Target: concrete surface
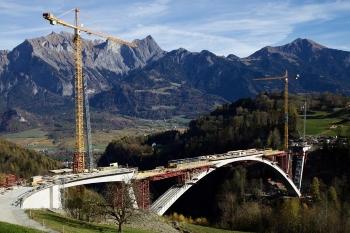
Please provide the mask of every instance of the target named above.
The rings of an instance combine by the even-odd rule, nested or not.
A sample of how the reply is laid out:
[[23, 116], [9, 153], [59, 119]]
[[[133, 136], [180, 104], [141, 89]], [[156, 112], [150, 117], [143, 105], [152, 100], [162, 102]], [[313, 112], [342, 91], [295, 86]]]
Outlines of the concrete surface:
[[17, 201], [17, 197], [31, 189], [31, 187], [24, 187], [20, 186], [18, 187], [14, 187], [13, 190], [7, 190], [3, 191], [3, 188], [0, 192], [0, 208], [1, 212], [0, 217], [0, 221], [6, 222], [23, 226], [33, 228], [47, 232], [55, 232], [43, 226], [37, 222], [29, 218], [22, 208], [21, 210], [19, 205], [17, 206], [15, 202]]

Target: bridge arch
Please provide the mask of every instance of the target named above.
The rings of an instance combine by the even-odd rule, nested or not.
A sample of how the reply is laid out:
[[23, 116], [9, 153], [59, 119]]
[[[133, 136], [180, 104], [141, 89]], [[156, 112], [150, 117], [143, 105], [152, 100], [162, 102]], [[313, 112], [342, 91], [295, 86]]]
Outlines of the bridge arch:
[[300, 197], [301, 195], [300, 191], [286, 173], [275, 163], [269, 160], [256, 156], [250, 157], [241, 157], [219, 160], [214, 160], [213, 163], [214, 166], [205, 171], [200, 172], [194, 176], [182, 186], [173, 186], [170, 188], [153, 203], [151, 207], [151, 210], [159, 215], [163, 215], [179, 198], [195, 184], [202, 179], [212, 172], [226, 165], [238, 162], [248, 161], [252, 161], [259, 162], [265, 164], [270, 167], [271, 167], [281, 175], [285, 179], [296, 195], [296, 196]]

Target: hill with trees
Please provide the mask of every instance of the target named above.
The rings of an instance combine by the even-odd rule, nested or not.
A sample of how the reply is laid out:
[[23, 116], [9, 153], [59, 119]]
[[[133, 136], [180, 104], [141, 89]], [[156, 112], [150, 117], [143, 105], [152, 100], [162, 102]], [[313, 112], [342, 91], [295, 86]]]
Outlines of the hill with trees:
[[[176, 129], [172, 130], [145, 136], [131, 137], [126, 137], [110, 142], [99, 161], [99, 165], [104, 166], [108, 165], [113, 162], [117, 162], [121, 164], [126, 164], [144, 169], [166, 164], [167, 160], [199, 156], [215, 153], [221, 153], [230, 150], [252, 148], [268, 148], [282, 149], [284, 126], [283, 99], [281, 93], [276, 93], [268, 94], [264, 93], [258, 95], [254, 98], [248, 98], [240, 99], [230, 104], [225, 104], [218, 107], [213, 111], [207, 115], [203, 115], [190, 122], [188, 128], [185, 132], [181, 132]], [[349, 97], [327, 93], [319, 94], [315, 93], [307, 96], [293, 95], [290, 96], [289, 110], [289, 137], [296, 139], [300, 137], [300, 114], [303, 114], [302, 107], [306, 97], [308, 102], [308, 114], [323, 111], [330, 112], [329, 117], [335, 117], [342, 120], [340, 123], [346, 123], [339, 114], [346, 118], [348, 111], [346, 107], [349, 101]]]
[[19, 177], [28, 178], [35, 175], [47, 173], [49, 169], [55, 169], [60, 166], [59, 162], [52, 159], [48, 157], [34, 151], [22, 148], [15, 144], [2, 139], [0, 139], [0, 173], [10, 174], [14, 174]]
[[[168, 160], [189, 157], [193, 157], [207, 154], [224, 152], [229, 150], [255, 147], [260, 148], [267, 147], [280, 148], [283, 134], [284, 116], [282, 111], [283, 107], [283, 100], [280, 94], [261, 94], [254, 99], [248, 98], [239, 100], [231, 104], [226, 104], [219, 107], [214, 111], [207, 115], [202, 116], [197, 119], [190, 122], [189, 127], [185, 132], [180, 132], [176, 130], [172, 130], [152, 135], [136, 137], [125, 137], [119, 140], [112, 141], [107, 147], [99, 161], [99, 165], [108, 165], [109, 163], [116, 162], [142, 168], [150, 168], [165, 164]], [[291, 135], [297, 135], [297, 127], [298, 114], [296, 106], [292, 102], [289, 109], [289, 126]]]
[[[349, 180], [350, 130], [341, 130], [342, 138], [338, 138], [332, 145], [319, 145], [319, 148], [309, 154], [306, 163], [302, 191], [304, 195], [303, 199], [284, 197], [266, 192], [271, 184], [265, 178], [274, 177], [268, 168], [264, 168], [255, 163], [243, 168], [240, 163], [224, 171], [216, 173], [215, 182], [211, 182], [210, 177], [195, 186], [174, 205], [169, 211], [185, 215], [190, 219], [202, 216], [207, 217], [210, 224], [221, 228], [254, 232], [349, 232], [350, 227], [349, 198], [350, 187]], [[166, 164], [166, 160], [223, 152], [229, 150], [256, 147], [266, 147], [281, 148], [283, 140], [283, 99], [281, 94], [260, 94], [254, 99], [241, 99], [233, 103], [221, 106], [211, 113], [190, 122], [189, 128], [184, 132], [173, 130], [151, 135], [138, 137], [127, 137], [114, 141], [109, 144], [99, 162], [102, 166], [116, 161], [122, 164], [128, 164], [143, 169]], [[308, 101], [308, 115], [312, 115], [312, 120], [322, 120], [315, 112], [327, 112], [329, 118], [340, 119], [342, 124], [346, 124], [349, 114], [348, 105], [349, 97], [326, 93], [322, 94], [309, 94], [308, 96], [294, 95], [290, 97], [289, 119], [290, 137], [296, 139], [300, 137], [297, 127], [305, 97]]]

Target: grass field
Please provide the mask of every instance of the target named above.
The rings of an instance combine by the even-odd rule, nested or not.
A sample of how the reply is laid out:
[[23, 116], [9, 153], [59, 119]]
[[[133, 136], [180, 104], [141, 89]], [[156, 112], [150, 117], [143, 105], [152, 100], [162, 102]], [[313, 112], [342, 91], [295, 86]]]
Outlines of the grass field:
[[9, 224], [11, 223], [0, 222], [0, 233], [42, 233], [42, 231], [37, 230], [20, 226], [19, 225]]
[[182, 223], [181, 226], [182, 229], [188, 232], [195, 233], [244, 233], [240, 231], [233, 231], [208, 227], [197, 225], [185, 223]]
[[[172, 119], [164, 120], [151, 120], [127, 118], [128, 121], [132, 122], [132, 124], [121, 129], [101, 129], [97, 130], [93, 129], [92, 138], [94, 153], [102, 153], [110, 141], [127, 136], [133, 136], [149, 134], [174, 128], [179, 129], [184, 129], [190, 120], [179, 116]], [[21, 146], [32, 149], [54, 153], [58, 151], [73, 151], [74, 147], [74, 135], [71, 133], [60, 138], [54, 143], [53, 139], [49, 138], [49, 132], [45, 129], [36, 128], [16, 133], [8, 133], [0, 135], [2, 137]], [[338, 109], [332, 112], [320, 111], [316, 111], [311, 114], [308, 114], [306, 124], [306, 135], [315, 135], [334, 136], [340, 134], [344, 134], [350, 127], [350, 122], [347, 120], [350, 115], [347, 109]], [[300, 121], [298, 121], [298, 130], [301, 136], [303, 131], [303, 117], [300, 115]]]
[[[175, 127], [178, 129], [184, 129], [190, 120], [179, 116], [172, 119], [162, 120], [131, 119], [127, 118], [132, 124], [121, 129], [92, 129], [92, 140], [94, 152], [99, 153], [103, 152], [108, 144], [112, 140], [127, 136], [133, 136], [149, 134], [161, 131], [172, 129]], [[42, 151], [46, 151], [49, 153], [54, 153], [60, 150], [64, 150], [73, 151], [74, 147], [74, 136], [72, 132], [70, 134], [66, 129], [60, 128], [59, 131], [63, 134], [55, 141], [49, 137], [50, 130], [56, 131], [53, 129], [36, 128], [15, 133], [5, 133], [0, 135], [3, 138], [26, 148]]]
[[[350, 122], [347, 121], [347, 114], [337, 114], [337, 112], [325, 112], [319, 111], [307, 116], [306, 125], [306, 135], [312, 135], [316, 136], [320, 135], [327, 136], [334, 136], [339, 134], [342, 135], [350, 128]], [[302, 136], [303, 130], [303, 116], [301, 116], [298, 125], [298, 130]], [[342, 111], [340, 109], [338, 112]]]
[[53, 144], [53, 140], [51, 139], [47, 136], [47, 132], [39, 128], [34, 128], [36, 129], [32, 129], [19, 132], [15, 133], [8, 133], [0, 135], [7, 140], [27, 148], [34, 149], [42, 150], [43, 149], [51, 149], [55, 148], [55, 145]]
[[[44, 223], [45, 226], [49, 228], [59, 232], [72, 233], [102, 233], [100, 232], [109, 233], [116, 233], [116, 226], [110, 225], [95, 224], [64, 217], [58, 214], [49, 211], [41, 210], [31, 210], [31, 218], [40, 223]], [[152, 233], [141, 229], [134, 229], [125, 227], [122, 232], [129, 233]]]
[[[31, 217], [36, 221], [44, 225], [49, 228], [59, 232], [74, 233], [98, 233], [102, 232], [107, 233], [111, 232], [116, 232], [116, 226], [99, 224], [90, 223], [69, 218], [63, 216], [46, 210], [31, 210]], [[239, 231], [232, 231], [214, 228], [185, 223], [180, 224], [181, 229], [185, 232], [194, 233], [244, 233]], [[154, 233], [141, 229], [135, 229], [124, 227], [122, 232], [129, 233]], [[41, 231], [28, 231], [28, 233], [35, 233]], [[15, 231], [13, 232], [18, 233], [22, 231]]]

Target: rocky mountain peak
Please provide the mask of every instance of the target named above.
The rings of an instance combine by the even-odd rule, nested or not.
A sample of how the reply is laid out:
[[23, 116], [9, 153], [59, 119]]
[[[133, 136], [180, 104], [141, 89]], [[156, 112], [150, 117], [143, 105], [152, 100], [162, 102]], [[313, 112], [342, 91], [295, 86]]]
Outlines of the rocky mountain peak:
[[[29, 39], [26, 40], [11, 51], [8, 55], [0, 56], [0, 74], [5, 70], [5, 66], [8, 62], [8, 70], [20, 75], [21, 73], [29, 75], [36, 85], [57, 94], [64, 96], [71, 96], [73, 93], [74, 77], [74, 58], [73, 54], [74, 50], [73, 34], [68, 32], [53, 32], [45, 36]], [[83, 72], [88, 81], [88, 88], [95, 93], [110, 89], [111, 83], [120, 77], [127, 74], [131, 70], [145, 66], [147, 62], [158, 59], [165, 53], [158, 45], [150, 35], [145, 38], [134, 42], [138, 45], [135, 49], [125, 45], [121, 45], [109, 40], [106, 41], [82, 39]]]
[[241, 59], [237, 56], [233, 54], [229, 54], [226, 58], [233, 61], [237, 61]]
[[263, 57], [268, 57], [272, 55], [273, 54], [278, 54], [285, 57], [306, 57], [310, 56], [314, 53], [326, 48], [328, 48], [315, 42], [309, 39], [306, 39], [298, 38], [296, 39], [290, 43], [280, 46], [267, 46], [249, 56], [248, 59], [255, 59]]
[[[86, 78], [91, 100], [92, 107], [97, 109], [144, 117], [170, 116], [176, 113], [186, 114], [198, 111], [206, 110], [218, 103], [252, 95], [266, 90], [264, 86], [251, 80], [255, 77], [260, 77], [265, 74], [277, 75], [286, 69], [291, 73], [301, 73], [305, 79], [291, 83], [291, 91], [341, 91], [345, 93], [350, 93], [349, 75], [350, 53], [344, 51], [329, 49], [308, 39], [297, 39], [286, 45], [273, 47], [269, 46], [262, 49], [247, 58], [240, 58], [231, 54], [226, 57], [216, 55], [206, 50], [199, 52], [191, 52], [183, 48], [176, 49], [169, 52], [163, 51], [150, 35], [145, 38], [133, 41], [138, 46], [134, 48], [124, 45], [119, 45], [111, 41], [83, 39], [83, 73]], [[11, 51], [0, 51], [0, 93], [7, 93], [0, 98], [0, 102], [31, 112], [41, 113], [43, 105], [47, 104], [49, 111], [59, 109], [65, 102], [73, 104], [74, 86], [74, 66], [72, 34], [65, 32], [57, 33], [53, 32], [45, 36], [27, 40]], [[12, 114], [9, 120], [20, 119], [16, 114]], [[274, 89], [274, 84], [268, 88]]]
[[175, 54], [180, 56], [184, 56], [192, 53], [184, 48], [180, 48], [175, 50], [174, 50], [168, 53], [173, 54]]
[[167, 61], [168, 59], [173, 61], [177, 64], [178, 64], [182, 63], [185, 58], [190, 55], [192, 54], [194, 54], [189, 51], [183, 48], [178, 48], [180, 49], [173, 50], [167, 53], [166, 52], [166, 56]]
[[7, 58], [10, 60], [8, 61], [12, 61], [12, 66], [10, 63], [10, 67], [11, 66], [18, 71], [23, 72], [24, 70], [28, 70], [26, 68], [27, 65], [28, 67], [28, 62], [32, 57], [32, 56], [34, 49], [32, 45], [28, 39], [26, 39], [26, 40], [17, 46], [11, 51], [9, 52]]
[[301, 47], [312, 47], [317, 49], [317, 48], [319, 49], [326, 48], [326, 47], [322, 45], [317, 43], [314, 41], [310, 39], [300, 38], [298, 38], [296, 39], [289, 44], [294, 46]]
[[140, 40], [136, 40], [132, 41], [137, 45], [137, 47], [132, 49], [137, 53], [135, 54], [141, 57], [142, 57], [147, 60], [154, 60], [164, 55], [165, 51], [163, 51], [153, 38], [153, 37], [149, 35], [145, 38]]
[[142, 47], [146, 46], [148, 47], [150, 51], [163, 51], [153, 38], [151, 35], [149, 35], [143, 39], [139, 40], [137, 39], [133, 41], [138, 47]]
[[290, 43], [282, 46], [275, 47], [277, 51], [293, 54], [299, 54], [309, 52], [313, 52], [326, 48], [326, 47], [315, 42], [309, 39], [304, 39], [298, 38]]

